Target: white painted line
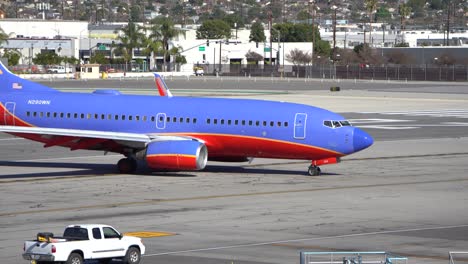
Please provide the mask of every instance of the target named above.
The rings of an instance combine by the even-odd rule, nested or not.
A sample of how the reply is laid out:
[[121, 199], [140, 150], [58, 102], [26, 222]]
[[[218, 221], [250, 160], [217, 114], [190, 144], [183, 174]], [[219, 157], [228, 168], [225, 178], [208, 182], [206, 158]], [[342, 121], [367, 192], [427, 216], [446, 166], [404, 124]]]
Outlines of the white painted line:
[[378, 129], [393, 130], [397, 130], [412, 129], [416, 129], [421, 127], [407, 126], [399, 126], [381, 125], [361, 125], [363, 126], [358, 126], [356, 127], [363, 128], [369, 128]]
[[210, 251], [215, 250], [236, 248], [258, 246], [286, 243], [290, 243], [308, 241], [314, 241], [332, 239], [354, 237], [391, 234], [397, 233], [408, 232], [435, 230], [449, 229], [453, 228], [468, 227], [468, 225], [455, 225], [451, 226], [441, 226], [437, 227], [417, 228], [407, 229], [393, 230], [373, 232], [351, 234], [339, 235], [335, 236], [315, 237], [297, 239], [283, 240], [264, 242], [244, 244], [232, 245], [215, 247], [207, 248], [193, 249], [178, 251], [173, 251], [149, 254], [145, 254], [144, 257], [153, 256], [166, 255], [186, 253], [193, 252]]
[[61, 160], [76, 159], [80, 159], [87, 158], [85, 159], [93, 158], [114, 157], [118, 157], [122, 155], [115, 154], [113, 155], [111, 155], [87, 156], [61, 157], [53, 158], [37, 159], [21, 160], [15, 161], [18, 162], [27, 162], [44, 161], [48, 161]]
[[389, 122], [387, 123], [396, 122], [410, 122], [415, 120], [396, 119], [347, 119], [353, 124], [370, 123], [384, 123]]

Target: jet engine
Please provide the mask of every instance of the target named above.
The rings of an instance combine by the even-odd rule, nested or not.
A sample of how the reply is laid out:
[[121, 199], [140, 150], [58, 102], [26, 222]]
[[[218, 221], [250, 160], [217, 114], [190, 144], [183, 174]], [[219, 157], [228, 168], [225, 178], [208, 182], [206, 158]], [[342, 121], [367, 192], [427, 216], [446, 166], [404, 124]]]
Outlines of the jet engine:
[[181, 140], [179, 141], [155, 141], [148, 144], [145, 157], [147, 163], [150, 168], [157, 170], [201, 170], [206, 166], [208, 155], [207, 147], [202, 142], [187, 140]]

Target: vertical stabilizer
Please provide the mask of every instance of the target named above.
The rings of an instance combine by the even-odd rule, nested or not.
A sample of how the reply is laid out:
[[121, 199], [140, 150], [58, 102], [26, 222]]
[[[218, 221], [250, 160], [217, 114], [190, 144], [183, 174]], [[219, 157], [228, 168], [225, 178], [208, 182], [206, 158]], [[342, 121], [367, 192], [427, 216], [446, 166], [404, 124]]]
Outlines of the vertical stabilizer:
[[158, 90], [160, 96], [172, 97], [172, 95], [162, 77], [158, 73], [154, 73], [154, 75], [156, 86]]
[[0, 61], [0, 92], [23, 91], [57, 91], [52, 88], [36, 83], [23, 79], [9, 71]]

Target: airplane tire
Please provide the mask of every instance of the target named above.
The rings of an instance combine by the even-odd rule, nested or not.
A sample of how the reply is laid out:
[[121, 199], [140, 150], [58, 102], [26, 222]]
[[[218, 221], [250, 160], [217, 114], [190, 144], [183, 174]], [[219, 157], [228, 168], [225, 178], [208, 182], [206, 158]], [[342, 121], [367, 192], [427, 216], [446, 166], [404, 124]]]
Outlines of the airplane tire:
[[137, 164], [136, 160], [129, 158], [124, 158], [120, 160], [119, 161], [117, 164], [118, 169], [120, 173], [125, 174], [136, 172]]
[[319, 176], [321, 174], [321, 170], [320, 167], [316, 166], [311, 166], [313, 165], [309, 166], [308, 172], [310, 176]]

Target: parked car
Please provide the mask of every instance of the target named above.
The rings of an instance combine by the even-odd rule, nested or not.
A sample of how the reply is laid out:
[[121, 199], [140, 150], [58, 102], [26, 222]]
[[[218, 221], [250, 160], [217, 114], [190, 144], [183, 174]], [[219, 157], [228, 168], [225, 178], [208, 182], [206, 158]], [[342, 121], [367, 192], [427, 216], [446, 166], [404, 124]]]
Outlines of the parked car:
[[72, 69], [71, 67], [67, 67], [60, 65], [56, 65], [48, 67], [47, 72], [48, 73], [72, 73]]

